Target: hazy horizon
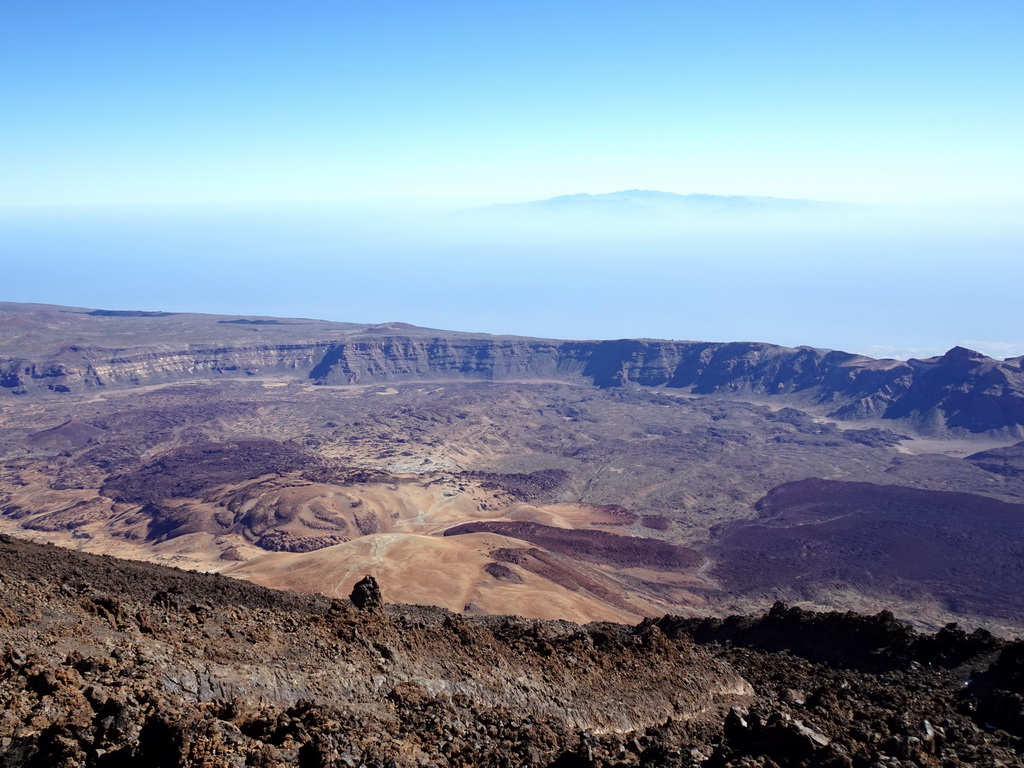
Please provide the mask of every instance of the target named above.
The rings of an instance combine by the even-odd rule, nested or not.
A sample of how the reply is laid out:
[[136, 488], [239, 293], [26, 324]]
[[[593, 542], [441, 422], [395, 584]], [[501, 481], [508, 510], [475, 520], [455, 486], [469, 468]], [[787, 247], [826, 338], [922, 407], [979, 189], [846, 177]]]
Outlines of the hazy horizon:
[[[0, 35], [0, 169], [0, 253], [7, 301], [317, 317], [360, 322], [399, 320], [432, 327], [565, 338], [661, 337], [805, 344], [884, 356], [928, 356], [959, 344], [1001, 357], [1024, 354], [1024, 310], [1016, 289], [1024, 283], [1024, 97], [1024, 6], [1001, 1], [834, 5], [795, 0], [770, 6], [742, 1], [713, 6], [660, 2], [471, 3], [458, 0], [356, 4], [304, 0], [286, 7], [226, 0], [214, 7], [191, 0], [166, 6], [114, 0], [95, 7], [59, 0], [9, 8]], [[566, 195], [601, 195], [625, 190], [829, 201], [835, 210], [716, 212], [486, 210]]]
[[[270, 204], [260, 206], [120, 207], [35, 212], [31, 215], [0, 215], [0, 241], [23, 256], [7, 265], [6, 300], [107, 308], [312, 317], [347, 322], [403, 321], [434, 328], [557, 338], [669, 338], [720, 341], [744, 340], [832, 348], [879, 357], [927, 357], [961, 344], [999, 358], [1024, 354], [1024, 339], [1004, 332], [1022, 327], [1017, 291], [1024, 275], [1019, 255], [1024, 238], [1010, 222], [977, 224], [971, 216], [875, 207], [782, 216], [726, 212], [705, 218], [629, 212], [619, 217], [613, 209], [554, 216], [529, 209], [423, 209]], [[960, 268], [965, 253], [972, 253], [970, 271]]]

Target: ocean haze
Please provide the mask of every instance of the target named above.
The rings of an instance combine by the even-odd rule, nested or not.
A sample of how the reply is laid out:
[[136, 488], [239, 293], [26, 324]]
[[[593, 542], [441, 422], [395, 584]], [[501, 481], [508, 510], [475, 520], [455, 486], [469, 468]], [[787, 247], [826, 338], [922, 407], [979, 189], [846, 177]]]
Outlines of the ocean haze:
[[563, 338], [659, 338], [768, 341], [792, 346], [803, 344], [899, 358], [937, 354], [959, 343], [1002, 358], [1024, 352], [1024, 342], [1010, 331], [1024, 326], [1015, 287], [1024, 282], [1020, 254], [1024, 236], [1008, 213], [995, 207], [916, 209], [744, 196], [686, 195], [636, 189], [614, 194], [569, 196], [514, 205], [460, 206], [397, 204], [282, 203], [166, 207], [144, 206], [8, 209], [0, 212], [0, 251], [6, 256], [6, 299], [108, 307], [267, 314], [369, 322], [400, 320], [430, 327]]

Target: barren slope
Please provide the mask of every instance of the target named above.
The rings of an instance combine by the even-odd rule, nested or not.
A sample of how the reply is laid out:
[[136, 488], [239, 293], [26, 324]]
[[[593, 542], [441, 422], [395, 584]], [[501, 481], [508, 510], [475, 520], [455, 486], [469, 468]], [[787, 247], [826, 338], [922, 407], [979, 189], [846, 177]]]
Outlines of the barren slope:
[[[436, 609], [402, 606], [359, 610], [346, 600], [275, 592], [234, 580], [79, 554], [0, 538], [0, 631], [5, 647], [0, 662], [0, 760], [4, 765], [97, 768], [143, 765], [165, 768], [184, 765], [321, 766], [496, 768], [500, 766], [608, 768], [787, 766], [806, 768], [891, 764], [904, 759], [920, 766], [1006, 766], [1020, 763], [1023, 731], [1021, 646], [949, 628], [934, 636], [921, 636], [887, 616], [815, 615], [778, 606], [765, 618], [692, 623], [671, 616], [633, 626], [530, 621], [505, 617], [466, 618]], [[962, 682], [970, 669], [980, 670], [966, 689]]]

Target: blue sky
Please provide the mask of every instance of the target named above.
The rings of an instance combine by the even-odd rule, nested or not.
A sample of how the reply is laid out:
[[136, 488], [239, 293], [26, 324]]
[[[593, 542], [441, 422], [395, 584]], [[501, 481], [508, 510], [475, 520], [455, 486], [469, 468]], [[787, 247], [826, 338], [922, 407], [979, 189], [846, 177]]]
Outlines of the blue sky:
[[[1012, 223], [1024, 207], [1024, 5], [1018, 2], [552, 2], [202, 2], [107, 2], [8, 3], [0, 25], [0, 260], [21, 262], [4, 292], [11, 300], [122, 304], [261, 313], [316, 314], [349, 320], [405, 319], [422, 324], [554, 336], [630, 335], [725, 338], [922, 350], [978, 339], [1007, 350], [1024, 338], [1024, 317], [1001, 306], [1020, 271], [1021, 228]], [[510, 246], [506, 233], [472, 233], [380, 219], [376, 230], [340, 208], [400, 205], [444, 209], [632, 188], [822, 199], [956, 211], [964, 225], [953, 238], [921, 228], [922, 215], [894, 234], [890, 223], [870, 235], [795, 233], [786, 245], [725, 232], [719, 239], [677, 238], [638, 248], [625, 231], [615, 247], [662, 275], [661, 286], [682, 285], [706, 254], [729, 252], [730, 274], [707, 268], [707, 297], [715, 297], [737, 270], [812, 290], [806, 260], [817, 254], [816, 285], [880, 257], [908, 283], [928, 277], [911, 322], [874, 322], [853, 307], [826, 323], [811, 305], [771, 308], [744, 322], [709, 324], [708, 313], [688, 315], [665, 293], [659, 313], [624, 300], [618, 324], [588, 307], [623, 284], [622, 262], [584, 238]], [[542, 298], [521, 295], [526, 314], [464, 297], [542, 266], [566, 273]], [[938, 301], [968, 284], [990, 296], [972, 298], [952, 313]], [[358, 286], [360, 300], [338, 304], [332, 281]], [[375, 295], [374, 268], [390, 271], [391, 293]], [[465, 311], [455, 312], [445, 286], [460, 282]], [[928, 270], [939, 252], [949, 283]], [[731, 300], [755, 301], [755, 286]], [[290, 282], [280, 264], [305, 277]], [[207, 289], [194, 288], [201, 267]]]
[[508, 200], [634, 188], [851, 200], [1021, 200], [1024, 48], [1024, 7], [1018, 2], [666, 2], [420, 2], [134, 2], [80, 2], [7, 3], [0, 28], [2, 130], [0, 204], [104, 203], [389, 198]]

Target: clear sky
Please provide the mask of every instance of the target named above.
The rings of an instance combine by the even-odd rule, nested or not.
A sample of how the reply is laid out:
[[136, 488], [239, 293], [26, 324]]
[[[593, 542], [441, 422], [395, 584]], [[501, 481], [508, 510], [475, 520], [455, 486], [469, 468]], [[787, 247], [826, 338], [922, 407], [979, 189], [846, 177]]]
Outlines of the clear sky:
[[172, 2], [50, 0], [6, 3], [0, 22], [0, 205], [365, 198], [525, 199], [632, 188], [867, 201], [978, 200], [1023, 199], [1024, 5], [1018, 0], [861, 0], [857, 2], [657, 1], [398, 0], [262, 2], [258, 0], [176, 0]]
[[[841, 2], [525, 0], [329, 1], [7, 2], [0, 17], [0, 248], [2, 299], [86, 305], [312, 315], [352, 321], [397, 319], [435, 326], [552, 336], [636, 336], [760, 340], [910, 354], [980, 340], [991, 352], [1024, 353], [1024, 311], [1012, 286], [1020, 285], [1024, 181], [1024, 4], [1020, 0]], [[608, 240], [478, 231], [353, 216], [352, 206], [431, 205], [438, 209], [640, 188], [685, 193], [759, 195], [909, 206], [956, 211], [957, 231], [913, 223], [759, 238], [749, 233], [676, 237], [641, 244], [626, 232]]]

